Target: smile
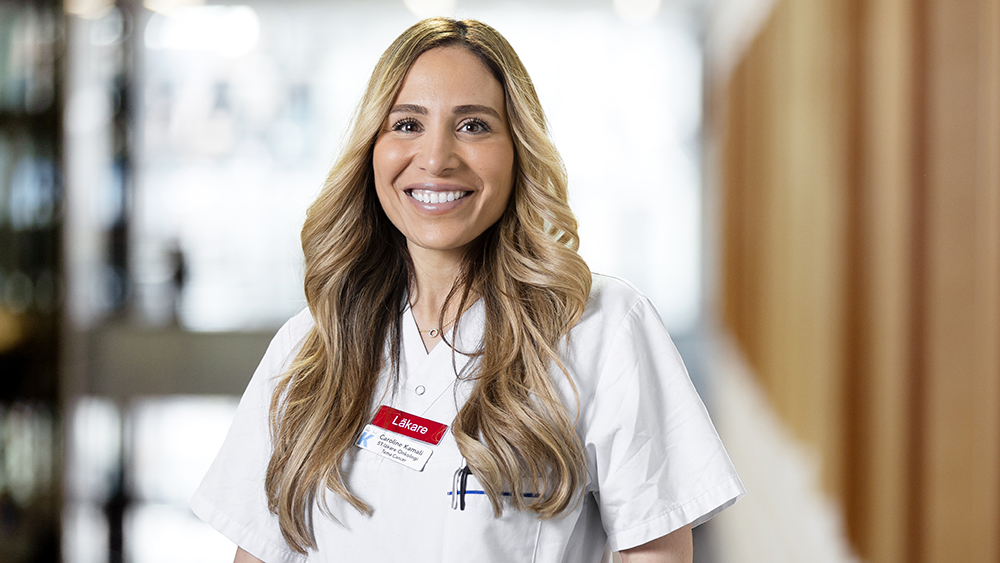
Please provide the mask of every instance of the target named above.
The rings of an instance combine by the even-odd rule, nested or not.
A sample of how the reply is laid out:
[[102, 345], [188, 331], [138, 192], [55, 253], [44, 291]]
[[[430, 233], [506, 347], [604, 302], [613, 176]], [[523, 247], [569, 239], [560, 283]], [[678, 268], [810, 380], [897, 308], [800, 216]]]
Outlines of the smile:
[[412, 189], [405, 191], [409, 196], [425, 204], [434, 204], [450, 202], [463, 198], [472, 193], [469, 191], [454, 191], [442, 192], [419, 189]]

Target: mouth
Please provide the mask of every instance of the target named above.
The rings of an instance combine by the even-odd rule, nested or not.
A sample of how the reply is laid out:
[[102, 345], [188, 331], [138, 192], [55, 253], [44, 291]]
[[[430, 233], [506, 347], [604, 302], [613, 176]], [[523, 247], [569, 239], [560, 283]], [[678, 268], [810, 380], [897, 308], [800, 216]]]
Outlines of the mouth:
[[471, 191], [456, 190], [446, 191], [442, 191], [412, 188], [404, 191], [408, 196], [424, 204], [435, 204], [451, 202], [464, 198], [471, 194]]

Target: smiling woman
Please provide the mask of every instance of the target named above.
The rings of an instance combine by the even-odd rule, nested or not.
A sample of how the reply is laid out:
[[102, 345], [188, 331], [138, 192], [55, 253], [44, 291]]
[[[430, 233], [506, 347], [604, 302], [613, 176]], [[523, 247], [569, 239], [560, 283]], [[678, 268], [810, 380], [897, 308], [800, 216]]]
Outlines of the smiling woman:
[[[545, 117], [527, 72], [506, 40], [481, 22], [432, 19], [415, 24], [395, 41], [377, 63], [345, 149], [308, 214], [302, 233], [308, 309], [290, 320], [275, 337], [247, 389], [225, 444], [191, 503], [196, 513], [240, 545], [237, 561], [516, 561], [597, 563], [612, 548], [627, 561], [691, 561], [691, 528], [737, 500], [745, 492], [656, 312], [648, 300], [626, 282], [591, 273], [578, 254], [577, 224], [568, 206], [566, 173], [547, 132]], [[389, 422], [399, 419], [436, 431], [423, 433]], [[391, 553], [382, 549], [387, 535], [394, 539]]]
[[431, 253], [451, 253], [458, 262], [469, 244], [500, 218], [510, 199], [514, 165], [514, 151], [506, 116], [503, 88], [479, 58], [463, 47], [442, 47], [427, 52], [414, 63], [375, 143], [373, 157], [374, 178], [379, 200], [385, 213], [406, 239], [409, 252], [417, 261]]

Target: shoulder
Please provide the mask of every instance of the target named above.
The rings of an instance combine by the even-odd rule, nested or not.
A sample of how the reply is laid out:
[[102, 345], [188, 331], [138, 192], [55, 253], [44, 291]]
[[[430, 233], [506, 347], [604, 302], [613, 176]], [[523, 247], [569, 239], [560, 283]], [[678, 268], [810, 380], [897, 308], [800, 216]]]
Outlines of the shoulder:
[[591, 306], [628, 305], [630, 307], [645, 297], [638, 288], [629, 282], [614, 276], [592, 272], [592, 281], [590, 297]]
[[306, 307], [288, 320], [281, 329], [287, 331], [288, 335], [293, 338], [293, 341], [301, 340], [312, 328], [316, 324], [309, 308]]
[[314, 326], [315, 322], [310, 310], [306, 307], [286, 321], [275, 336], [273, 343], [289, 349], [296, 347], [305, 337]]
[[612, 331], [616, 333], [623, 323], [640, 318], [650, 318], [659, 321], [659, 315], [651, 301], [637, 288], [631, 283], [616, 277], [592, 272], [592, 284], [587, 306], [582, 317], [573, 332], [588, 332], [600, 328], [601, 332]]
[[585, 312], [577, 324], [570, 332], [569, 342], [564, 359], [581, 391], [585, 388], [595, 391], [607, 365], [618, 366], [636, 366], [639, 358], [648, 358], [652, 353], [663, 354], [672, 359], [676, 357], [676, 352], [658, 313], [652, 303], [643, 293], [630, 283], [615, 277], [594, 273], [591, 292]]
[[308, 307], [299, 312], [284, 323], [271, 340], [254, 376], [255, 378], [272, 379], [287, 370], [304, 339], [315, 324]]

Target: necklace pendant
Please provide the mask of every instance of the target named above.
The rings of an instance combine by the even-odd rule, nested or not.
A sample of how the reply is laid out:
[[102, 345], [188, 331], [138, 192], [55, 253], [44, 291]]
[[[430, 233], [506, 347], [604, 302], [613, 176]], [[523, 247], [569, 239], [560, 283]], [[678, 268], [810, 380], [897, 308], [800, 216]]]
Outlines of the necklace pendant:
[[430, 329], [428, 332], [430, 336], [430, 337], [434, 338], [437, 337], [438, 333], [438, 329], [434, 328], [436, 329]]

